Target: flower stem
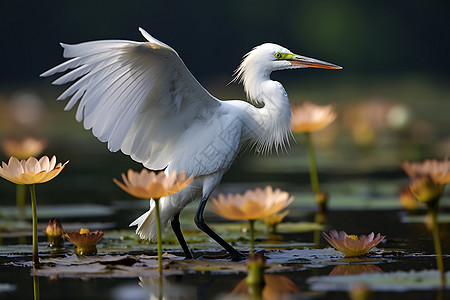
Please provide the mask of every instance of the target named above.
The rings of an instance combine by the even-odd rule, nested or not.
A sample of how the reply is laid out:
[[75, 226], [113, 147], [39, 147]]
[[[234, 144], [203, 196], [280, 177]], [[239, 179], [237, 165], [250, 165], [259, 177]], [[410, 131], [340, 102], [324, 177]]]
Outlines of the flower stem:
[[310, 132], [305, 132], [306, 140], [307, 145], [309, 162], [310, 174], [310, 178], [312, 190], [315, 196], [319, 195], [320, 193], [319, 183], [317, 170], [316, 159], [315, 153]]
[[39, 286], [39, 277], [37, 276], [33, 276], [33, 286], [34, 300], [38, 300], [40, 299]]
[[18, 215], [20, 220], [24, 220], [25, 218], [25, 210], [26, 194], [26, 190], [25, 185], [21, 184], [17, 184], [16, 187], [16, 204], [18, 211]]
[[254, 254], [254, 224], [255, 220], [247, 220], [249, 221], [250, 233], [250, 256], [252, 257]]
[[157, 198], [156, 198], [154, 199], [155, 203], [155, 213], [156, 217], [157, 235], [157, 241], [158, 261], [158, 271], [161, 276], [162, 274], [162, 246], [161, 227], [160, 220], [159, 201], [161, 199]]
[[434, 244], [436, 255], [437, 268], [438, 268], [440, 274], [441, 286], [445, 286], [446, 280], [445, 275], [445, 271], [443, 261], [441, 245], [439, 233], [439, 229], [437, 219], [437, 209], [436, 205], [432, 206], [428, 206], [428, 213], [431, 217], [432, 225], [432, 232]]
[[38, 241], [37, 220], [37, 212], [36, 203], [35, 186], [34, 184], [30, 184], [29, 187], [31, 197], [32, 211], [32, 216], [33, 232], [32, 236], [33, 252], [33, 256], [32, 261], [34, 266], [35, 266], [40, 263], [39, 262], [38, 249]]

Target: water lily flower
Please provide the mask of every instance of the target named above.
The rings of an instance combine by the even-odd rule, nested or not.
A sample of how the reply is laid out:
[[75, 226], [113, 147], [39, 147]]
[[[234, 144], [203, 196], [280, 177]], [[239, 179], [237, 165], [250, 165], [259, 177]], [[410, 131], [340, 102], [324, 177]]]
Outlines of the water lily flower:
[[337, 118], [337, 114], [333, 104], [323, 106], [317, 105], [306, 100], [302, 105], [298, 106], [292, 106], [292, 130], [296, 132], [312, 132], [320, 130], [324, 128], [333, 122]]
[[410, 178], [411, 182], [409, 188], [411, 192], [417, 200], [426, 204], [429, 206], [436, 206], [441, 195], [441, 193], [445, 185], [450, 182], [450, 163], [447, 159], [443, 161], [439, 161], [435, 159], [428, 159], [421, 163], [415, 162], [415, 163], [404, 161], [401, 166]]
[[121, 174], [124, 184], [114, 178], [113, 181], [122, 189], [128, 193], [138, 198], [145, 199], [153, 199], [155, 202], [155, 211], [157, 230], [158, 262], [158, 269], [160, 274], [162, 274], [162, 243], [160, 218], [159, 207], [159, 199], [176, 193], [188, 186], [193, 179], [193, 175], [188, 178], [187, 179], [184, 170], [177, 174], [175, 170], [168, 175], [163, 172], [156, 173], [143, 168], [139, 173], [129, 169], [126, 176], [124, 173]]
[[76, 254], [81, 255], [94, 255], [98, 252], [96, 246], [106, 233], [102, 231], [97, 231], [91, 232], [89, 229], [81, 228], [79, 232], [75, 231], [70, 231], [65, 233], [65, 237], [76, 246], [76, 251], [75, 249]]
[[49, 243], [49, 247], [60, 248], [63, 244], [63, 239], [64, 231], [61, 223], [60, 220], [59, 220], [55, 218], [51, 218], [49, 221], [47, 226], [44, 232], [48, 237]]
[[143, 168], [139, 173], [129, 169], [126, 176], [124, 173], [121, 174], [124, 184], [114, 178], [113, 181], [121, 188], [128, 193], [138, 198], [145, 199], [160, 199], [158, 198], [169, 196], [178, 192], [186, 187], [193, 179], [193, 177], [186, 178], [186, 174], [182, 171], [177, 174], [176, 171], [172, 171], [169, 175], [163, 172], [156, 173]]
[[211, 200], [214, 205], [209, 208], [217, 214], [225, 218], [233, 220], [248, 220], [250, 225], [251, 243], [251, 254], [253, 254], [254, 232], [254, 221], [260, 219], [264, 219], [264, 218], [277, 213], [288, 206], [294, 200], [295, 196], [289, 196], [289, 193], [277, 189], [273, 190], [271, 186], [267, 186], [263, 189], [259, 188], [252, 190], [248, 190], [243, 194], [219, 194], [216, 198], [211, 196]]
[[288, 206], [294, 199], [294, 195], [289, 197], [289, 193], [278, 189], [273, 190], [272, 186], [267, 186], [263, 189], [259, 188], [259, 187], [253, 190], [248, 190], [243, 194], [220, 194], [216, 197], [211, 197], [212, 204], [214, 205], [209, 208], [219, 215], [225, 218], [233, 220], [253, 220], [262, 219], [266, 217], [277, 213]]
[[[4, 139], [1, 144], [3, 151], [6, 155], [8, 157], [14, 156], [20, 160], [23, 159], [28, 159], [29, 157], [36, 156], [40, 155], [47, 146], [47, 139], [38, 139], [31, 137], [27, 137], [19, 140], [17, 139]], [[19, 217], [21, 220], [25, 219], [25, 211], [26, 193], [26, 189], [24, 185], [18, 184], [16, 187], [16, 203], [19, 213]]]
[[437, 220], [438, 206], [442, 191], [445, 185], [450, 182], [450, 161], [447, 159], [441, 161], [434, 159], [428, 159], [420, 163], [412, 163], [405, 160], [401, 165], [403, 169], [411, 179], [409, 189], [416, 199], [421, 202], [426, 204], [427, 208], [427, 219], [431, 225], [434, 245], [436, 254], [437, 266], [440, 273], [441, 283], [443, 287], [445, 284], [445, 271], [443, 262], [439, 231]]
[[36, 198], [35, 191], [35, 184], [49, 181], [58, 175], [64, 168], [68, 161], [63, 164], [60, 163], [56, 164], [56, 156], [53, 156], [51, 160], [47, 156], [43, 156], [39, 161], [36, 157], [31, 157], [26, 160], [19, 161], [16, 157], [10, 157], [8, 164], [2, 162], [2, 167], [0, 167], [0, 176], [11, 182], [18, 184], [24, 184], [29, 186], [31, 198], [33, 226], [33, 264], [39, 263], [38, 252], [37, 218]]
[[315, 197], [316, 202], [318, 203], [319, 211], [323, 212], [326, 210], [328, 195], [320, 191], [316, 159], [314, 148], [311, 136], [311, 132], [319, 130], [324, 128], [334, 121], [337, 117], [337, 113], [336, 113], [333, 105], [320, 106], [309, 102], [305, 102], [300, 106], [292, 107], [292, 131], [303, 133], [305, 134], [308, 151], [311, 187]]
[[56, 164], [56, 156], [53, 156], [51, 160], [46, 156], [44, 156], [38, 160], [37, 158], [31, 157], [26, 160], [19, 161], [18, 159], [12, 156], [9, 160], [8, 164], [2, 162], [2, 167], [0, 167], [0, 176], [14, 183], [18, 184], [33, 185], [31, 184], [44, 183], [49, 181], [58, 175], [69, 161], [63, 164], [60, 163]]
[[343, 253], [347, 257], [358, 257], [363, 256], [374, 247], [378, 245], [385, 237], [379, 233], [375, 236], [373, 232], [368, 235], [369, 236], [363, 235], [358, 236], [356, 235], [349, 235], [343, 231], [338, 232], [335, 230], [330, 230], [329, 235], [322, 231], [322, 236], [337, 250]]
[[412, 180], [425, 177], [428, 177], [436, 183], [444, 185], [450, 182], [450, 162], [448, 159], [441, 161], [434, 159], [428, 159], [422, 162], [410, 162], [406, 161], [402, 162], [401, 166], [402, 168]]
[[14, 139], [7, 139], [3, 140], [2, 145], [3, 152], [9, 157], [13, 156], [19, 159], [28, 159], [29, 157], [36, 156], [40, 155], [45, 148], [46, 148], [48, 143], [46, 139], [37, 139], [32, 137], [28, 137], [20, 140]]

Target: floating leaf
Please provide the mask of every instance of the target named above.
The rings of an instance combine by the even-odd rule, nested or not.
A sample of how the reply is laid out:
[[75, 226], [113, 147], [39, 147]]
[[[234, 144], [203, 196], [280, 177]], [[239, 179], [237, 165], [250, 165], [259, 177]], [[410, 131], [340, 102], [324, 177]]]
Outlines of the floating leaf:
[[[424, 223], [426, 220], [426, 215], [405, 215], [401, 217], [401, 222], [404, 223]], [[446, 214], [442, 213], [437, 216], [437, 219], [438, 223], [450, 223], [450, 214]]]
[[[386, 273], [370, 273], [355, 275], [341, 276], [319, 276], [311, 277], [306, 281], [310, 285], [312, 290], [325, 291], [348, 291], [356, 284], [366, 284], [371, 291], [382, 291], [401, 292], [425, 290], [433, 290], [441, 287], [441, 285], [439, 272], [435, 270], [424, 270], [422, 271], [413, 271], [407, 272], [401, 271]], [[450, 272], [446, 272], [446, 286], [450, 286]]]
[[[157, 269], [158, 263], [156, 256], [138, 255], [140, 256], [123, 255], [115, 256], [111, 255], [83, 256], [72, 255], [65, 257], [41, 259], [40, 267], [32, 269], [32, 275], [39, 276], [79, 277], [100, 277], [115, 278], [132, 277], [156, 275], [159, 274]], [[167, 253], [163, 255], [163, 267], [166, 267], [174, 261], [181, 258]], [[165, 271], [165, 274], [180, 274], [176, 269]]]
[[[59, 218], [80, 217], [86, 218], [89, 217], [94, 217], [109, 216], [114, 213], [114, 209], [108, 206], [92, 204], [70, 204], [58, 205], [52, 204], [54, 205], [39, 205], [39, 219], [49, 219], [55, 216]], [[13, 206], [8, 206], [6, 207], [2, 207], [2, 215], [7, 216], [14, 217], [18, 217], [18, 212], [17, 207]], [[26, 211], [26, 216], [31, 219], [31, 208], [27, 206]]]

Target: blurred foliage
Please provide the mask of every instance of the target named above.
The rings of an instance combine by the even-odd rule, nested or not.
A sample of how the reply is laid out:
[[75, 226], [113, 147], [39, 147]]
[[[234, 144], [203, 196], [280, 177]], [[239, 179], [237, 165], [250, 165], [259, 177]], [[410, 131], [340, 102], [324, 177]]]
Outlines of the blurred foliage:
[[[279, 43], [298, 53], [332, 62], [344, 66], [342, 72], [313, 69], [274, 73], [273, 78], [282, 82], [294, 104], [306, 100], [320, 104], [335, 103], [339, 114], [338, 120], [326, 129], [313, 135], [317, 150], [320, 178], [351, 173], [400, 172], [397, 164], [404, 159], [416, 160], [432, 157], [442, 158], [450, 154], [449, 113], [450, 109], [449, 64], [447, 57], [450, 41], [447, 37], [449, 1], [411, 1], [406, 2], [345, 0], [301, 1], [288, 0], [281, 2], [257, 0], [205, 1], [127, 1], [111, 0], [106, 3], [87, 1], [0, 1], [0, 37], [2, 41], [0, 69], [0, 138], [29, 136], [44, 137], [50, 141], [44, 156], [56, 154], [61, 161], [70, 159], [71, 163], [61, 178], [55, 180], [64, 184], [84, 187], [79, 193], [103, 202], [113, 190], [111, 178], [130, 168], [138, 170], [142, 167], [121, 153], [110, 153], [106, 147], [74, 120], [74, 111], [63, 112], [64, 103], [54, 101], [64, 87], [51, 86], [52, 78], [38, 78], [40, 73], [63, 61], [59, 42], [72, 43], [98, 39], [126, 39], [144, 41], [136, 27], [141, 26], [157, 38], [176, 49], [191, 71], [212, 94], [222, 99], [244, 99], [242, 85], [228, 84], [243, 55], [253, 47], [264, 42]], [[242, 153], [223, 181], [288, 181], [308, 184], [306, 152], [302, 135], [296, 135], [289, 152], [255, 157], [252, 152]], [[14, 190], [2, 181], [0, 190]], [[0, 160], [8, 159], [0, 150]], [[39, 186], [43, 193], [48, 188]]]

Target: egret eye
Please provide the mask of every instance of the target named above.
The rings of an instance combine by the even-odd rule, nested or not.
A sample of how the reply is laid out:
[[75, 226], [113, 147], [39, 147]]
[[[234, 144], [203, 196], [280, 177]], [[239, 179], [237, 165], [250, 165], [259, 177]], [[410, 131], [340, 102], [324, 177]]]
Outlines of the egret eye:
[[275, 58], [277, 59], [281, 59], [282, 58], [282, 54], [279, 52], [275, 52], [277, 53], [274, 53]]

